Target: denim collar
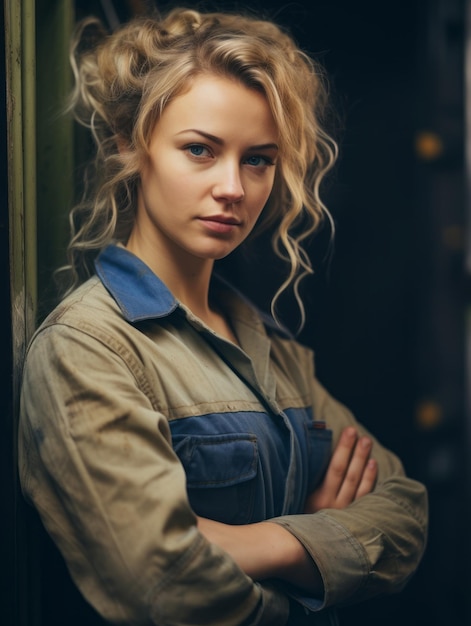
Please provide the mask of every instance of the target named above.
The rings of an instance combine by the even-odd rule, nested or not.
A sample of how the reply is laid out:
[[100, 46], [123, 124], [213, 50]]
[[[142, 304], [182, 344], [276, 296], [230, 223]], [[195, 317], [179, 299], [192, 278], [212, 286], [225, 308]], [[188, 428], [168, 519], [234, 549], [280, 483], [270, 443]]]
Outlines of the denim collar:
[[146, 264], [123, 246], [111, 244], [102, 251], [95, 261], [95, 267], [97, 274], [104, 285], [118, 304], [124, 316], [129, 322], [133, 322], [153, 318], [160, 318], [168, 316], [179, 307], [179, 303], [167, 287]]
[[[95, 261], [95, 268], [98, 276], [102, 282], [119, 306], [125, 318], [131, 323], [150, 319], [165, 318], [180, 308], [188, 316], [194, 317], [175, 297], [168, 288], [152, 270], [142, 261], [122, 245], [109, 244], [99, 255]], [[289, 330], [273, 320], [272, 316], [261, 311], [242, 294], [219, 275], [214, 277], [219, 286], [231, 293], [245, 310], [247, 306], [256, 313], [257, 318], [264, 326], [281, 335], [288, 338], [294, 338]]]

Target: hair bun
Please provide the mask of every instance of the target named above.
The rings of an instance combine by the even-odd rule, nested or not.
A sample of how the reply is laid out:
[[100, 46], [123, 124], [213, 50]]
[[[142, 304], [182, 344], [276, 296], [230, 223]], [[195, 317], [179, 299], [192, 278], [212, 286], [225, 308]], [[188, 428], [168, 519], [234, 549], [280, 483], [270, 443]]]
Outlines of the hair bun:
[[188, 10], [175, 11], [171, 12], [163, 22], [163, 26], [168, 34], [171, 36], [176, 37], [196, 32], [201, 26], [203, 22], [203, 16], [199, 13], [193, 10], [188, 9]]
[[94, 50], [109, 34], [104, 27], [101, 21], [97, 18], [93, 17], [89, 17], [80, 22], [74, 39], [76, 43], [74, 50], [75, 54], [79, 56], [86, 53]]

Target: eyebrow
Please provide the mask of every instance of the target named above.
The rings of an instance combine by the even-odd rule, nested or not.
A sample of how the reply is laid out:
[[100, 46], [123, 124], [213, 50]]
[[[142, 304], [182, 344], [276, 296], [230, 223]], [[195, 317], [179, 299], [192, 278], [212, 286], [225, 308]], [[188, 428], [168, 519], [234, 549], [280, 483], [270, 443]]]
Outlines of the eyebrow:
[[[195, 129], [186, 129], [178, 133], [178, 135], [186, 133], [191, 132], [195, 133], [209, 140], [218, 145], [224, 145], [224, 140], [216, 136], [201, 130]], [[258, 145], [250, 146], [249, 150], [264, 150], [266, 149], [279, 150], [279, 146], [275, 143], [267, 143]]]

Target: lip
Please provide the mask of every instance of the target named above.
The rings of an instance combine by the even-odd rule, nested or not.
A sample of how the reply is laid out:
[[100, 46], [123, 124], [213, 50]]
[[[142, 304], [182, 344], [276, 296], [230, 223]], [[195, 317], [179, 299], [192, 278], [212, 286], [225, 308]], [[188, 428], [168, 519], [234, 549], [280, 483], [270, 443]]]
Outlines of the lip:
[[205, 226], [205, 227], [214, 232], [221, 233], [229, 233], [241, 225], [241, 221], [234, 216], [218, 215], [214, 215], [206, 217], [200, 217], [199, 219]]

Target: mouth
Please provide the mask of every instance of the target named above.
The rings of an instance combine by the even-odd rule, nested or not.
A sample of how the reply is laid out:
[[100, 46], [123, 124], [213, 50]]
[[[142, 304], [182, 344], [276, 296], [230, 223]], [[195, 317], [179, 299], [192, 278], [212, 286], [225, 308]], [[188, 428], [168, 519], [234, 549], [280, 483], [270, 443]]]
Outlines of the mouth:
[[200, 217], [199, 221], [204, 224], [205, 227], [214, 232], [219, 233], [230, 233], [242, 224], [240, 220], [233, 216], [219, 215], [214, 215], [212, 216], [204, 217]]
[[219, 215], [215, 215], [206, 217], [199, 218], [203, 221], [207, 221], [236, 226], [240, 225], [240, 220], [233, 216]]

